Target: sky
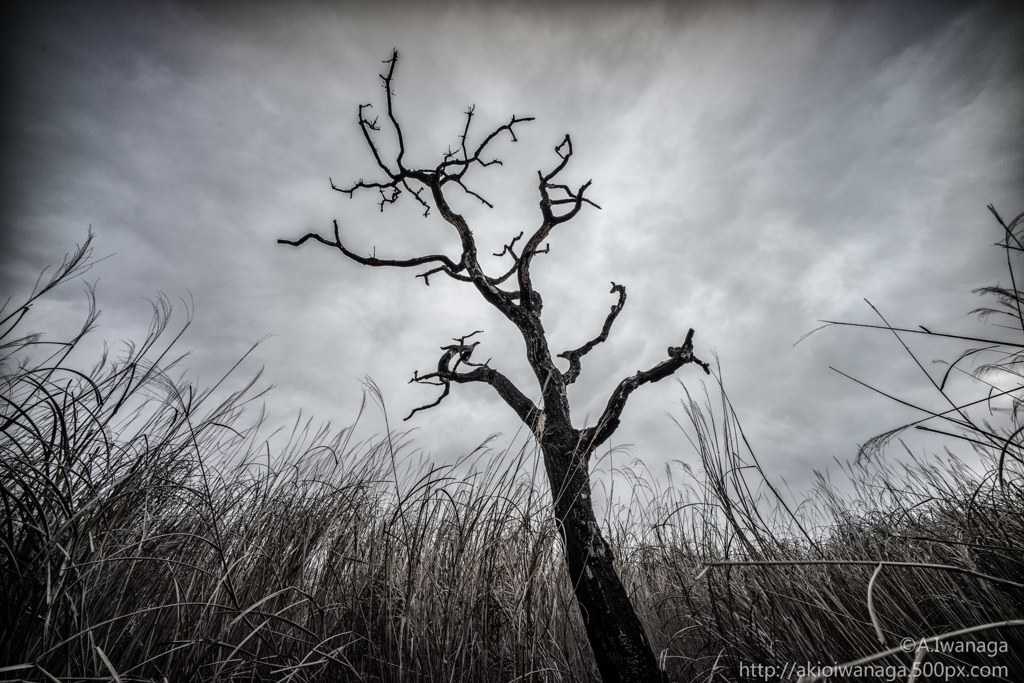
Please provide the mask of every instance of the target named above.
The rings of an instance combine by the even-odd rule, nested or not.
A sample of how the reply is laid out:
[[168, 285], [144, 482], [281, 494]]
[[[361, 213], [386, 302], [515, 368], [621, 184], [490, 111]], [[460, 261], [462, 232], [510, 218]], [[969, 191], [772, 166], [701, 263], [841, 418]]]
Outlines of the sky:
[[[437, 463], [451, 462], [497, 432], [496, 448], [522, 445], [528, 438], [510, 409], [485, 385], [457, 386], [441, 405], [402, 422], [411, 409], [436, 399], [437, 388], [407, 383], [415, 371], [431, 371], [450, 339], [481, 329], [478, 353], [535, 399], [539, 393], [517, 331], [465, 284], [435, 277], [427, 288], [414, 270], [365, 268], [322, 245], [281, 246], [275, 240], [330, 230], [335, 218], [350, 249], [393, 259], [442, 252], [458, 260], [457, 236], [435, 211], [428, 219], [408, 195], [381, 212], [371, 192], [349, 198], [329, 186], [380, 177], [356, 123], [357, 105], [371, 103], [383, 115], [382, 63], [398, 48], [394, 105], [407, 142], [406, 164], [431, 169], [459, 139], [468, 106], [475, 105], [471, 143], [515, 115], [536, 117], [488, 148], [504, 165], [473, 169], [466, 184], [494, 204], [490, 210], [466, 194], [449, 193], [486, 255], [540, 224], [536, 174], [556, 166], [555, 145], [571, 133], [575, 153], [560, 178], [574, 187], [592, 179], [587, 196], [597, 203], [555, 230], [533, 270], [553, 351], [576, 348], [597, 334], [613, 302], [610, 281], [626, 285], [629, 298], [607, 341], [583, 359], [583, 373], [569, 391], [577, 426], [594, 421], [619, 380], [656, 364], [694, 328], [696, 356], [719, 363], [725, 386], [752, 447], [769, 475], [799, 493], [812, 485], [814, 469], [836, 471], [868, 438], [919, 416], [840, 376], [830, 366], [912, 401], [938, 405], [922, 373], [890, 335], [833, 327], [794, 344], [824, 320], [878, 322], [866, 298], [895, 325], [976, 333], [974, 288], [1007, 280], [990, 202], [1006, 217], [1024, 211], [1024, 45], [1024, 15], [1009, 4], [915, 2], [568, 3], [552, 8], [536, 3], [220, 3], [97, 2], [24, 4], [4, 21], [0, 295], [21, 299], [44, 266], [55, 264], [93, 229], [97, 256], [109, 256], [87, 276], [97, 283], [101, 325], [80, 356], [90, 366], [101, 343], [144, 337], [152, 299], [162, 292], [176, 304], [179, 324], [189, 301], [195, 318], [184, 340], [191, 378], [211, 385], [261, 338], [236, 381], [264, 367], [268, 410], [281, 422], [302, 413], [345, 427], [357, 416], [367, 375], [383, 390], [392, 429], [412, 428], [415, 445]], [[673, 419], [686, 422], [679, 401], [709, 379], [693, 365], [633, 393], [613, 441], [656, 475], [674, 459], [697, 464], [696, 454]], [[31, 325], [56, 339], [79, 324], [86, 313], [80, 284], [37, 304]], [[915, 342], [923, 361], [954, 358], [961, 345]], [[364, 437], [384, 430], [380, 414], [367, 415]], [[386, 124], [376, 138], [392, 154], [395, 142]], [[507, 263], [487, 255], [483, 266], [497, 274]]]

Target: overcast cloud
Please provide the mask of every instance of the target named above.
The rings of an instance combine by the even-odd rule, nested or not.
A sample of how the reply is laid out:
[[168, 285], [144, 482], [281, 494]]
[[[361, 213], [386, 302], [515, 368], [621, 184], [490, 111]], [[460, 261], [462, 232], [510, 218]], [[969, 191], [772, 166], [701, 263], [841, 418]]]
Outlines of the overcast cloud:
[[[148, 297], [194, 298], [195, 321], [184, 345], [195, 350], [189, 364], [202, 383], [212, 383], [259, 338], [270, 335], [245, 366], [276, 385], [267, 406], [281, 420], [300, 410], [345, 426], [356, 416], [364, 374], [374, 378], [387, 398], [392, 423], [435, 397], [434, 388], [406, 384], [414, 371], [435, 367], [440, 346], [457, 336], [483, 328], [479, 351], [535, 398], [538, 393], [516, 332], [465, 285], [436, 277], [426, 288], [412, 271], [362, 268], [319, 244], [292, 250], [274, 242], [339, 225], [350, 249], [395, 258], [443, 251], [457, 257], [455, 231], [407, 197], [381, 214], [371, 193], [349, 200], [327, 184], [375, 179], [375, 166], [356, 125], [356, 105], [371, 101], [382, 114], [381, 63], [397, 46], [396, 106], [408, 143], [407, 163], [432, 168], [461, 131], [467, 106], [475, 104], [477, 136], [518, 114], [537, 118], [492, 145], [505, 166], [473, 170], [468, 184], [495, 204], [491, 211], [467, 196], [454, 198], [487, 254], [538, 223], [536, 171], [556, 165], [553, 147], [570, 132], [576, 153], [562, 177], [573, 186], [593, 179], [588, 195], [599, 204], [556, 230], [534, 270], [553, 349], [576, 348], [597, 333], [613, 300], [609, 281], [625, 284], [630, 297], [607, 342], [584, 359], [583, 374], [570, 393], [578, 423], [597, 415], [618, 380], [657, 363], [693, 326], [698, 357], [719, 357], [727, 388], [753, 446], [769, 472], [803, 491], [818, 470], [854, 456], [857, 444], [913, 415], [828, 370], [830, 365], [912, 398], [931, 400], [909, 359], [884, 335], [832, 328], [792, 346], [821, 319], [872, 320], [867, 297], [895, 324], [974, 330], [972, 289], [1005, 278], [989, 202], [1010, 216], [1022, 210], [1024, 89], [1023, 15], [999, 4], [849, 3], [568, 4], [555, 12], [532, 4], [291, 4], [44, 2], [21, 8], [6, 26], [1, 290], [16, 298], [93, 227], [98, 255], [117, 254], [94, 269], [103, 316], [95, 343], [143, 336], [148, 322]], [[512, 412], [483, 385], [457, 387], [439, 407], [411, 419], [417, 445], [439, 462], [450, 461], [500, 431], [498, 446], [525, 439]], [[651, 469], [696, 455], [667, 415], [679, 416], [680, 384], [667, 380], [634, 393], [613, 443], [630, 443]], [[57, 335], [82, 320], [84, 297], [72, 286], [38, 308], [35, 327]], [[704, 374], [688, 365], [676, 377], [697, 393]], [[955, 346], [920, 346], [925, 360], [950, 356]]]

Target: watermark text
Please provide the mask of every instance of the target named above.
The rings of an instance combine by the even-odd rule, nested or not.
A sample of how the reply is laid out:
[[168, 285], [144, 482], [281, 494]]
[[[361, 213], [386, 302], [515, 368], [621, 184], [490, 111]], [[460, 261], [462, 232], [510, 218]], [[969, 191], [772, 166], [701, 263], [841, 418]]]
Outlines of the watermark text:
[[871, 663], [854, 665], [838, 664], [789, 663], [777, 665], [761, 664], [740, 664], [739, 673], [742, 678], [769, 681], [817, 680], [822, 681], [835, 677], [881, 681], [905, 681], [913, 674], [915, 678], [939, 681], [962, 680], [968, 679], [1005, 678], [1010, 674], [1006, 665], [974, 665], [933, 661], [925, 661], [908, 664], [893, 664]]

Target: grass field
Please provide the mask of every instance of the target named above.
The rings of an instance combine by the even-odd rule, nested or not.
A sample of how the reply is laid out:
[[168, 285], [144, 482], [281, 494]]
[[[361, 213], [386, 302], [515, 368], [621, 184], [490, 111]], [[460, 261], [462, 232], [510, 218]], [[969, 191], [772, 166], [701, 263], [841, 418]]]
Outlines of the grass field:
[[[284, 446], [267, 441], [256, 378], [216, 403], [232, 376], [213, 392], [181, 380], [180, 335], [169, 330], [170, 306], [159, 299], [149, 336], [81, 369], [67, 361], [80, 336], [56, 347], [20, 331], [32, 321], [28, 305], [1, 313], [2, 354], [0, 679], [146, 681], [592, 681], [597, 675], [563, 560], [536, 452], [492, 452], [487, 444], [454, 465], [441, 467], [414, 456], [407, 436], [397, 433], [356, 442], [354, 426], [338, 430], [299, 420]], [[673, 681], [796, 680], [806, 667], [862, 661], [873, 676], [837, 675], [829, 680], [906, 680], [915, 660], [924, 680], [1020, 680], [1024, 673], [1024, 481], [1019, 394], [995, 395], [994, 377], [1019, 389], [1022, 345], [1004, 344], [957, 362], [976, 369], [979, 402], [968, 410], [957, 406], [923, 425], [950, 433], [948, 453], [902, 465], [884, 456], [899, 434], [873, 441], [847, 472], [857, 494], [844, 497], [824, 484], [796, 510], [784, 505], [757, 464], [724, 393], [692, 398], [684, 391], [685, 429], [702, 461], [701, 471], [673, 470], [671, 481], [651, 478], [639, 462], [620, 471], [632, 486], [608, 512], [605, 532], [658, 657]], [[1011, 269], [1011, 285], [986, 290], [1001, 338], [1024, 340], [1022, 297]], [[91, 252], [88, 241], [33, 292], [30, 302], [87, 271]], [[1005, 248], [1011, 267], [1020, 255], [1021, 218], [1006, 225]], [[371, 382], [367, 398], [382, 400]]]

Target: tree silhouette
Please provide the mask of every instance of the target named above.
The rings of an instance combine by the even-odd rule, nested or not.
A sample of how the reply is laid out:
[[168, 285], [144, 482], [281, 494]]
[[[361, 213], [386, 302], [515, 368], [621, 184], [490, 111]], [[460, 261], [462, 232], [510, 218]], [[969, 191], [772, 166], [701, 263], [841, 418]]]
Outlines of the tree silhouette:
[[[626, 300], [626, 287], [612, 282], [611, 293], [618, 295], [598, 335], [581, 346], [556, 355], [569, 362], [567, 370], [557, 368], [541, 321], [542, 299], [533, 282], [530, 267], [535, 256], [548, 251], [545, 241], [554, 228], [573, 219], [586, 204], [600, 208], [586, 196], [590, 181], [575, 189], [556, 181], [574, 153], [568, 133], [555, 149], [559, 162], [548, 174], [538, 170], [541, 224], [520, 247], [523, 232], [511, 239], [497, 255], [511, 260], [508, 270], [495, 277], [486, 274], [479, 263], [477, 241], [465, 218], [453, 210], [444, 193], [455, 185], [490, 208], [492, 204], [464, 184], [470, 168], [502, 163], [483, 156], [489, 145], [505, 131], [516, 142], [515, 128], [533, 117], [514, 117], [492, 131], [473, 149], [468, 142], [474, 110], [469, 108], [459, 145], [432, 168], [408, 168], [405, 164], [406, 143], [394, 110], [392, 83], [398, 59], [397, 49], [387, 61], [387, 73], [380, 76], [387, 96], [387, 116], [398, 142], [396, 158], [386, 163], [372, 133], [380, 132], [379, 118], [369, 119], [370, 104], [358, 106], [358, 124], [384, 179], [377, 183], [360, 180], [347, 188], [331, 187], [350, 196], [361, 190], [377, 190], [381, 211], [407, 191], [423, 208], [425, 217], [434, 207], [457, 232], [463, 250], [457, 260], [441, 253], [396, 260], [357, 255], [343, 244], [336, 220], [332, 240], [312, 232], [298, 239], [277, 242], [297, 247], [312, 239], [336, 249], [354, 262], [371, 267], [426, 268], [420, 275], [429, 286], [431, 276], [440, 274], [473, 285], [483, 298], [517, 327], [525, 343], [527, 359], [540, 387], [541, 405], [537, 405], [501, 372], [472, 358], [479, 341], [468, 342], [480, 330], [454, 339], [454, 343], [444, 347], [435, 371], [414, 375], [411, 381], [443, 387], [439, 398], [412, 411], [407, 420], [417, 412], [438, 406], [449, 394], [452, 384], [488, 383], [530, 429], [541, 448], [571, 580], [599, 670], [604, 682], [663, 680], [642, 625], [614, 569], [612, 551], [600, 532], [593, 510], [588, 466], [593, 452], [615, 432], [629, 395], [643, 384], [664, 379], [689, 362], [695, 363], [709, 373], [708, 365], [693, 356], [693, 329], [688, 331], [681, 346], [668, 348], [666, 359], [618, 382], [596, 424], [582, 428], [573, 427], [566, 388], [579, 377], [583, 357], [606, 339]], [[503, 285], [511, 280], [516, 289]]]

